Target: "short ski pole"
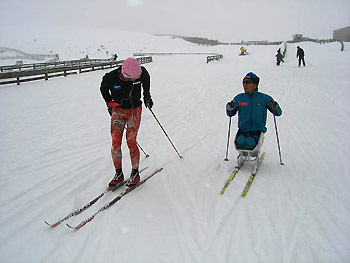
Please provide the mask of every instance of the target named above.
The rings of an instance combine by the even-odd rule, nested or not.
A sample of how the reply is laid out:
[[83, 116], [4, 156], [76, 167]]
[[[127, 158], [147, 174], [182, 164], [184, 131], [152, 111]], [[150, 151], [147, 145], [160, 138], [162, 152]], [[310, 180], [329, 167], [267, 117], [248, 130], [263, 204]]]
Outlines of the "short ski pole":
[[273, 113], [274, 118], [274, 122], [276, 135], [276, 139], [277, 141], [279, 154], [280, 162], [281, 165], [285, 165], [284, 164], [282, 161], [280, 146], [278, 132], [276, 119], [275, 110]]
[[231, 125], [231, 121], [232, 117], [230, 117], [229, 121], [228, 134], [227, 143], [226, 156], [224, 160], [224, 161], [228, 161], [228, 155], [229, 143], [230, 135]]
[[153, 116], [160, 127], [167, 138], [176, 152], [179, 157], [179, 158], [183, 158], [179, 153], [176, 148], [172, 142], [164, 129], [155, 115], [151, 108], [149, 108], [150, 111]]
[[146, 158], [150, 157], [149, 156], [143, 149], [140, 145], [140, 144], [136, 142], [136, 143], [138, 147], [138, 149], [139, 147], [141, 151], [145, 154]]

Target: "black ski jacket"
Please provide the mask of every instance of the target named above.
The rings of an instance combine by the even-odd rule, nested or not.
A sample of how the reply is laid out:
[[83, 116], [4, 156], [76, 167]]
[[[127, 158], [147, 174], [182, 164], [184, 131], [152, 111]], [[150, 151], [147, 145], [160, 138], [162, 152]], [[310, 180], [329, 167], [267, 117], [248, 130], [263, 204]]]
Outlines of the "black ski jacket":
[[304, 56], [304, 50], [302, 48], [298, 48], [297, 51], [297, 57], [303, 58]]
[[100, 88], [101, 93], [106, 103], [113, 101], [119, 104], [121, 108], [128, 109], [134, 108], [138, 107], [142, 105], [141, 96], [141, 85], [143, 90], [143, 100], [147, 101], [151, 98], [150, 91], [150, 76], [147, 70], [141, 65], [142, 73], [140, 77], [134, 81], [122, 81], [119, 75], [121, 70], [121, 66], [116, 69], [110, 72], [105, 74], [102, 80]]
[[283, 56], [279, 51], [276, 55], [277, 61], [283, 61], [284, 63]]

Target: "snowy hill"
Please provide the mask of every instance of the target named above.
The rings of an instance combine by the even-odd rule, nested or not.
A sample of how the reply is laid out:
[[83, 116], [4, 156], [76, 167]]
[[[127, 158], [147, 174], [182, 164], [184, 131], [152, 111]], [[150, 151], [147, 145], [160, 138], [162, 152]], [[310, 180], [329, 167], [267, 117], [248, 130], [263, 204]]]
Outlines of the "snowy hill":
[[[118, 53], [119, 59], [128, 56], [134, 52], [149, 51], [147, 52], [158, 51], [160, 47], [164, 51], [175, 51], [180, 47], [197, 51], [196, 46], [181, 39], [173, 39], [169, 36], [154, 36], [149, 34], [130, 32], [98, 29], [94, 28], [66, 27], [43, 27], [29, 28], [26, 30], [13, 27], [0, 27], [0, 31], [1, 35], [7, 35], [6, 39], [1, 39], [1, 45], [7, 47], [19, 49], [28, 53], [48, 53], [59, 54], [60, 60], [79, 59], [87, 55], [91, 58], [111, 58], [112, 54]], [[10, 64], [8, 61], [0, 59], [0, 63], [4, 65]]]
[[[63, 224], [52, 230], [43, 221], [54, 222], [90, 201], [104, 190], [114, 171], [110, 155], [109, 115], [99, 91], [100, 80], [107, 70], [23, 84], [0, 87], [0, 201], [0, 262], [250, 262], [325, 262], [350, 262], [350, 142], [350, 110], [349, 106], [350, 94], [350, 45], [341, 53], [339, 43], [323, 45], [311, 43], [298, 43], [306, 52], [307, 67], [297, 68], [296, 45], [289, 45], [285, 62], [279, 68], [275, 64], [276, 46], [248, 46], [249, 56], [238, 56], [239, 46], [202, 47], [177, 39], [125, 32], [96, 32], [89, 34], [78, 31], [69, 32], [63, 31], [58, 34], [26, 37], [22, 35], [23, 41], [11, 42], [11, 35], [5, 40], [1, 40], [0, 45], [21, 49], [26, 45], [26, 52], [41, 53], [51, 50], [63, 59], [78, 58], [83, 50], [94, 50], [89, 57], [100, 57], [96, 49], [102, 45], [113, 54], [115, 49], [122, 59], [138, 51], [213, 52], [225, 55], [222, 60], [206, 63], [205, 56], [198, 55], [154, 56], [152, 63], [145, 65], [151, 75], [151, 93], [155, 104], [153, 110], [183, 157], [179, 159], [149, 111], [144, 107], [138, 142], [151, 157], [141, 157], [141, 167], [148, 167], [144, 175], [161, 166], [164, 170], [94, 219], [79, 231], [70, 230]], [[267, 155], [246, 198], [239, 197], [252, 169], [248, 164], [242, 168], [222, 197], [219, 192], [236, 164], [236, 153], [231, 142], [229, 152], [229, 162], [224, 162], [229, 118], [225, 115], [225, 103], [243, 90], [241, 80], [248, 71], [253, 71], [261, 77], [260, 91], [270, 94], [282, 106], [283, 114], [277, 120], [284, 166], [280, 166], [272, 115], [267, 120], [268, 130], [263, 148]], [[94, 206], [66, 222], [76, 225], [115, 197], [118, 193], [110, 193], [101, 198]], [[131, 168], [126, 145], [124, 141], [124, 173], [129, 174]], [[236, 131], [238, 117], [233, 117], [231, 140]], [[35, 46], [39, 43], [44, 51], [38, 51]]]

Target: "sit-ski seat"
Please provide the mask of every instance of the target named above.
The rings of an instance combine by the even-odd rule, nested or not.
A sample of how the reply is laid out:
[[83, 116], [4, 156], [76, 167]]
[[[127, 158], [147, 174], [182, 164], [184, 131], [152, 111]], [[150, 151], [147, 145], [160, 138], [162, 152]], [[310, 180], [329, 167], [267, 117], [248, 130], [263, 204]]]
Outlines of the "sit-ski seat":
[[234, 142], [235, 142], [235, 148], [239, 153], [239, 154], [237, 158], [237, 163], [239, 167], [241, 167], [245, 161], [250, 161], [248, 162], [254, 161], [257, 163], [258, 160], [261, 152], [261, 148], [263, 144], [264, 138], [264, 133], [262, 132], [260, 133], [259, 138], [259, 139], [256, 145], [252, 150], [242, 149], [238, 148], [236, 142], [239, 132], [237, 132]]

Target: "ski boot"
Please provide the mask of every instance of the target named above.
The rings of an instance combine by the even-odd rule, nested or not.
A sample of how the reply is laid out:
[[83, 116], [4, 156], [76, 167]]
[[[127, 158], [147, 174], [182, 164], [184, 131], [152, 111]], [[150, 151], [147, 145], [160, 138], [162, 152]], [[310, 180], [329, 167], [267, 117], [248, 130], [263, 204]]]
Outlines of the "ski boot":
[[126, 185], [126, 186], [130, 187], [134, 187], [139, 183], [140, 179], [139, 173], [138, 169], [133, 169], [131, 173], [130, 177], [127, 182]]
[[114, 178], [110, 181], [109, 186], [109, 188], [117, 188], [123, 183], [124, 179], [124, 175], [122, 171], [122, 169], [116, 169], [116, 172]]

